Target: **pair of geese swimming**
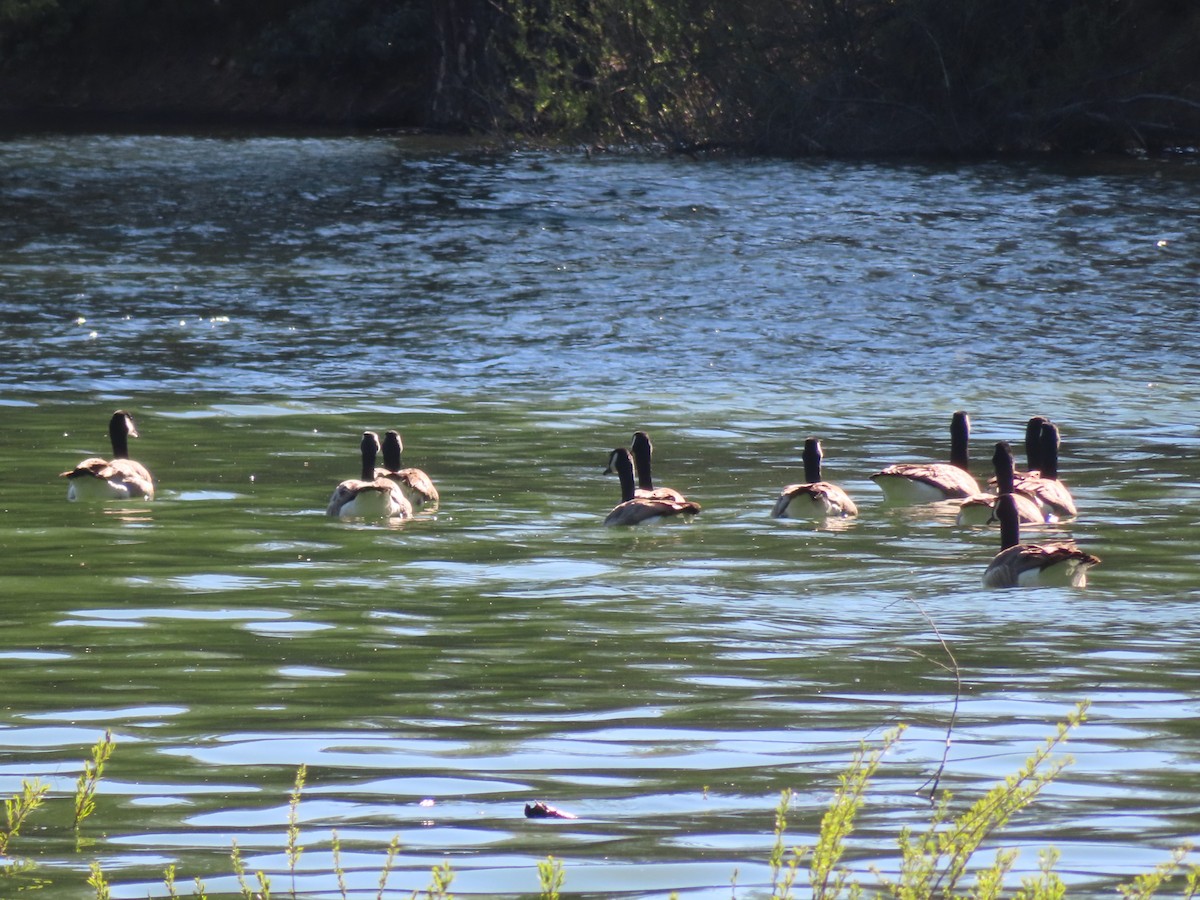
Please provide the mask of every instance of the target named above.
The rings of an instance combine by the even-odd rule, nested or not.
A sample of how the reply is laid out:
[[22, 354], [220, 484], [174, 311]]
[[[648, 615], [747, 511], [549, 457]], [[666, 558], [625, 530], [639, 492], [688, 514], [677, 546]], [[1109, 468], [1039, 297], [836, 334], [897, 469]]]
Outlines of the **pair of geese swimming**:
[[[398, 431], [388, 430], [382, 442], [374, 431], [364, 431], [360, 444], [362, 468], [360, 478], [344, 480], [336, 486], [327, 507], [327, 515], [343, 518], [388, 519], [411, 518], [415, 509], [439, 501], [439, 494], [430, 477], [421, 469], [401, 466], [402, 444]], [[382, 449], [384, 468], [377, 468], [374, 461]]]
[[[1009, 443], [997, 442], [993, 459], [998, 494], [985, 493], [968, 471], [969, 417], [960, 410], [951, 419], [951, 463], [905, 464], [892, 465], [871, 476], [892, 503], [923, 503], [952, 499], [960, 500], [959, 523], [1000, 523], [1001, 549], [984, 573], [984, 586], [1004, 587], [1053, 581], [1085, 586], [1088, 570], [1101, 561], [1070, 543], [1021, 544], [1020, 524], [1043, 524], [1078, 514], [1068, 489], [1058, 480], [1058, 427], [1038, 415], [1028, 421], [1026, 432], [1027, 473], [1016, 473]], [[401, 465], [403, 446], [398, 432], [391, 430], [381, 443], [376, 432], [365, 431], [360, 444], [362, 477], [338, 483], [327, 506], [327, 515], [345, 518], [409, 518], [415, 508], [438, 502], [438, 491], [425, 471]], [[635, 432], [630, 449], [613, 449], [606, 472], [619, 475], [623, 500], [606, 516], [605, 525], [626, 526], [699, 513], [702, 507], [673, 489], [652, 486], [652, 444], [646, 431]], [[113, 458], [87, 458], [61, 476], [68, 478], [68, 500], [154, 498], [154, 481], [145, 466], [129, 457], [128, 438], [139, 436], [130, 414], [118, 409], [108, 422]], [[771, 514], [776, 518], [856, 517], [859, 509], [840, 486], [821, 480], [822, 453], [818, 439], [809, 438], [803, 452], [806, 482], [784, 487]], [[376, 469], [375, 460], [382, 450], [384, 467]]]
[[[421, 469], [401, 467], [403, 446], [399, 433], [392, 430], [380, 441], [375, 432], [365, 432], [360, 445], [363, 466], [360, 479], [348, 479], [337, 485], [326, 508], [330, 516], [372, 518], [409, 518], [415, 508], [438, 502], [439, 495], [429, 476]], [[153, 499], [155, 490], [152, 476], [145, 466], [129, 457], [128, 438], [139, 436], [132, 417], [126, 410], [116, 410], [109, 421], [109, 434], [113, 453], [111, 459], [89, 458], [60, 475], [68, 479], [68, 500]], [[384, 468], [375, 468], [375, 460], [382, 450]]]
[[[1000, 523], [1001, 549], [986, 569], [983, 581], [988, 588], [1044, 583], [1061, 583], [1079, 587], [1086, 585], [1087, 571], [1101, 560], [1069, 542], [1022, 544], [1019, 529], [1022, 523], [1042, 525], [1077, 516], [1077, 509], [1068, 489], [1058, 479], [1059, 432], [1053, 422], [1039, 415], [1027, 422], [1025, 440], [1029, 471], [1017, 473], [1009, 442], [997, 442], [993, 456], [995, 494], [984, 492], [968, 471], [969, 416], [958, 410], [951, 420], [951, 454], [949, 463], [899, 464], [888, 467], [870, 477], [884, 492], [889, 503], [909, 505], [951, 500], [959, 502], [958, 523], [966, 524]], [[701, 507], [668, 488], [654, 488], [650, 472], [651, 443], [644, 432], [637, 432], [630, 450], [618, 449], [611, 452], [607, 472], [616, 471], [622, 482], [622, 501], [605, 519], [607, 525], [630, 525], [677, 515], [695, 515]], [[804, 447], [805, 482], [784, 487], [771, 513], [776, 518], [820, 518], [857, 516], [859, 509], [842, 488], [821, 478], [821, 442], [809, 437]]]

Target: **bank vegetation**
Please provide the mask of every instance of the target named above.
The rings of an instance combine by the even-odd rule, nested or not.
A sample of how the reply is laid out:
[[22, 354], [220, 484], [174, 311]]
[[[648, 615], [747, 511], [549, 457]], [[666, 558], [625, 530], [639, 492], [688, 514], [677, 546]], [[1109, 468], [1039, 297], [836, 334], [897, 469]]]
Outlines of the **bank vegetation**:
[[832, 155], [1159, 152], [1191, 148], [1200, 140], [1200, 4], [1184, 0], [743, 0], [255, 0], [0, 0], [0, 113], [10, 126], [37, 121], [112, 120], [170, 123], [425, 128], [538, 140], [780, 155]]

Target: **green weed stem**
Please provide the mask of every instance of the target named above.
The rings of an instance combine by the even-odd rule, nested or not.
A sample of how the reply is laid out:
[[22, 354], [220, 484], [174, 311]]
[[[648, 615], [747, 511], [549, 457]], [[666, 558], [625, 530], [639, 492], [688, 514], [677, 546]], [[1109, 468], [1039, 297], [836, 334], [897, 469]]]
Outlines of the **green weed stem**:
[[814, 900], [829, 900], [840, 896], [847, 885], [849, 873], [839, 865], [845, 851], [845, 843], [853, 831], [856, 817], [863, 804], [866, 790], [884, 755], [901, 737], [905, 728], [901, 725], [885, 734], [881, 747], [869, 752], [862, 745], [855, 753], [849, 766], [838, 776], [838, 786], [828, 809], [822, 818], [816, 846], [813, 851], [809, 871]]
[[331, 832], [331, 847], [333, 866], [339, 889], [343, 900], [347, 900], [348, 894], [345, 878], [345, 873], [341, 861], [341, 852], [340, 839], [336, 829]]
[[[1180, 868], [1184, 858], [1193, 846], [1187, 843], [1174, 850], [1170, 858], [1156, 867], [1152, 871], [1138, 875], [1130, 882], [1118, 885], [1117, 890], [1126, 900], [1148, 900], [1158, 892]], [[1188, 870], [1185, 888], [1185, 897], [1191, 898], [1196, 892], [1197, 882], [1200, 877], [1200, 866], [1192, 865]]]
[[291, 888], [293, 899], [296, 893], [296, 869], [304, 848], [299, 843], [300, 835], [298, 810], [303, 789], [306, 782], [307, 770], [306, 764], [301, 764], [297, 770], [294, 783], [289, 802], [287, 837], [287, 846], [286, 850], [291, 878]]
[[239, 886], [242, 897], [246, 900], [254, 900], [253, 893], [248, 884], [245, 877], [246, 872], [245, 867], [236, 838], [232, 840], [231, 859], [231, 864]]
[[379, 889], [376, 900], [383, 900], [385, 889], [400, 849], [399, 835], [397, 833], [390, 841], [386, 857], [382, 867], [378, 884]]
[[13, 839], [17, 837], [28, 816], [41, 806], [48, 790], [48, 786], [37, 779], [23, 780], [21, 792], [5, 799], [6, 826], [0, 833], [0, 856], [10, 856], [10, 846]]
[[565, 880], [565, 871], [562, 861], [550, 855], [543, 861], [539, 861], [537, 865], [541, 890], [541, 900], [558, 900], [560, 890]]
[[76, 784], [73, 826], [77, 831], [83, 821], [94, 812], [96, 796], [105, 765], [115, 749], [115, 743], [111, 731], [106, 729], [103, 736], [92, 748], [90, 761], [84, 760], [83, 770]]
[[792, 896], [791, 892], [804, 851], [792, 847], [790, 859], [787, 859], [787, 851], [785, 840], [788, 813], [793, 793], [790, 788], [785, 788], [781, 792], [775, 811], [774, 828], [774, 840], [768, 863], [771, 871], [772, 900], [787, 900]]
[[86, 883], [95, 890], [96, 900], [110, 900], [111, 894], [109, 886], [101, 869], [100, 863], [97, 861], [90, 862], [89, 871], [90, 873]]
[[449, 893], [449, 888], [454, 878], [454, 873], [448, 859], [439, 865], [433, 866], [431, 872], [431, 882], [427, 892], [427, 900], [452, 900], [453, 895]]

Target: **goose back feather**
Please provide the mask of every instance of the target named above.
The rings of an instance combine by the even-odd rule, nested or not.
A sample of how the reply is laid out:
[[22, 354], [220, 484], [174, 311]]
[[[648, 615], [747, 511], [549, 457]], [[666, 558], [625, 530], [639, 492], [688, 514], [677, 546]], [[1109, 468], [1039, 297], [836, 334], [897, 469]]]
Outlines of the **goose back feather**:
[[652, 470], [652, 460], [653, 446], [649, 436], [645, 431], [639, 431], [634, 433], [630, 449], [634, 462], [636, 481], [635, 496], [672, 502], [683, 503], [689, 502], [679, 491], [668, 487], [655, 487], [653, 483]]
[[[959, 525], [989, 525], [998, 521], [995, 513], [996, 495], [984, 492], [962, 500], [957, 519]], [[1014, 461], [1010, 445], [1006, 442], [996, 442], [993, 458], [995, 473], [994, 479], [1001, 494], [1012, 493], [1014, 488]], [[1050, 521], [1055, 521], [1056, 517], [1045, 511], [1030, 498], [1019, 494], [1014, 494], [1014, 500], [1016, 504], [1020, 521], [1025, 524], [1045, 524]]]

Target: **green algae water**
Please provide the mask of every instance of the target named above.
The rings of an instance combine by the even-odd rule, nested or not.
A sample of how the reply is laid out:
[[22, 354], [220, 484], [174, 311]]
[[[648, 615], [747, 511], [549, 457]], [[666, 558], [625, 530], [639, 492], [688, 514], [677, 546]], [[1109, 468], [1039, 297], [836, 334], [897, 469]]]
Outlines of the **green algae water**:
[[[941, 784], [967, 802], [1016, 769], [1079, 700], [1092, 701], [1089, 721], [1070, 740], [1075, 763], [1009, 829], [1002, 845], [1022, 848], [1015, 877], [1036, 871], [1038, 848], [1056, 846], [1071, 891], [1099, 896], [1198, 832], [1197, 655], [1200, 345], [1196, 169], [1185, 162], [1068, 170], [1025, 165], [899, 166], [486, 154], [389, 138], [182, 138], [38, 135], [0, 142], [0, 472], [0, 792], [40, 777], [52, 794], [11, 848], [59, 897], [89, 897], [87, 865], [98, 860], [117, 897], [167, 896], [161, 872], [174, 864], [182, 896], [199, 875], [212, 896], [238, 895], [229, 848], [271, 877], [274, 895], [338, 898], [331, 832], [351, 896], [374, 896], [389, 841], [399, 837], [388, 897], [426, 889], [432, 866], [450, 861], [456, 896], [536, 895], [538, 861], [551, 854], [566, 865], [565, 891], [579, 897], [766, 896], [774, 807], [782, 788], [795, 790], [788, 844], [811, 844], [837, 776], [859, 744], [904, 721], [910, 727], [875, 779], [850, 862], [888, 861], [898, 827], [928, 819], [928, 783], [951, 740]], [[995, 440], [1020, 441], [1029, 415], [1050, 415], [1063, 432], [1061, 471], [1081, 514], [1030, 539], [1072, 538], [1103, 559], [1086, 589], [983, 590], [979, 580], [999, 541], [995, 530], [960, 528], [945, 508], [888, 509], [868, 476], [890, 462], [944, 459], [951, 412], [969, 410], [976, 474], [985, 474]], [[356, 474], [361, 431], [401, 430], [406, 461], [433, 476], [443, 501], [402, 524], [339, 522], [323, 515], [334, 484]], [[620, 494], [606, 455], [642, 428], [654, 437], [656, 478], [704, 506], [692, 522], [625, 530], [600, 525]], [[128, 408], [141, 431], [130, 449], [157, 477], [154, 502], [67, 503], [63, 470], [107, 450], [107, 418]], [[802, 478], [801, 445], [810, 434], [823, 439], [826, 473], [859, 503], [859, 519], [823, 526], [768, 518], [779, 488]], [[77, 843], [68, 812], [82, 762], [107, 728], [118, 743]], [[304, 852], [293, 876], [286, 854], [289, 791], [301, 763], [309, 772], [298, 812]], [[577, 819], [526, 819], [535, 799], [575, 814]]]

